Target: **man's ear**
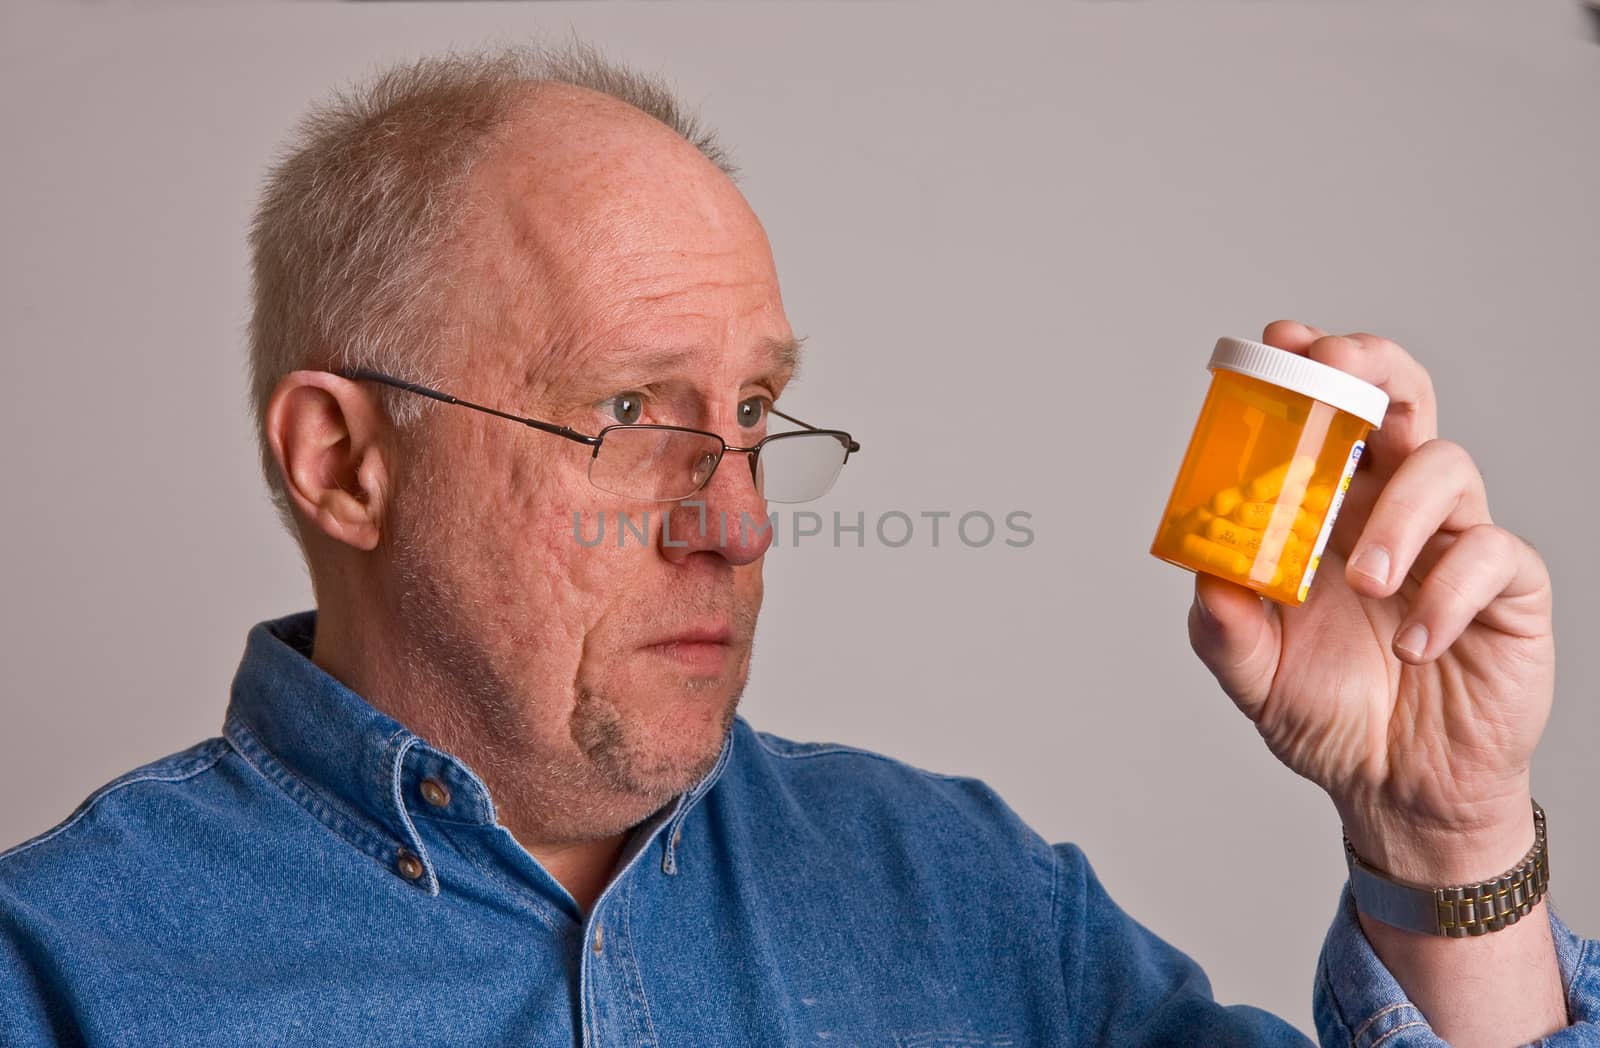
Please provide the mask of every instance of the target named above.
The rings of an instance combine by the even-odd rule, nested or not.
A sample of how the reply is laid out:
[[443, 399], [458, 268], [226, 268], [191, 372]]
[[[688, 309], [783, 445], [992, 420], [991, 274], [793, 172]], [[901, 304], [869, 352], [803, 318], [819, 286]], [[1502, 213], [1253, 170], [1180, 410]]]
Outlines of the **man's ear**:
[[373, 550], [381, 535], [384, 495], [389, 488], [379, 438], [386, 424], [376, 400], [358, 383], [325, 371], [303, 370], [288, 373], [275, 388], [266, 411], [266, 436], [275, 456], [291, 502], [308, 524], [336, 540], [361, 550]]

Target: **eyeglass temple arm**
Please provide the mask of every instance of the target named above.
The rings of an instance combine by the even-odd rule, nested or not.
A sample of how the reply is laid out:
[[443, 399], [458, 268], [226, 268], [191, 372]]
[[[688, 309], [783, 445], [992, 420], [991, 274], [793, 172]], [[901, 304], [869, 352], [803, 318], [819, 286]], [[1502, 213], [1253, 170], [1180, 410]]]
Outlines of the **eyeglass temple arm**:
[[337, 369], [333, 372], [351, 380], [367, 379], [410, 391], [442, 402], [464, 406], [524, 424], [530, 427], [591, 446], [599, 444], [600, 438], [579, 433], [567, 427], [506, 413], [490, 407], [479, 405], [427, 387], [390, 376], [369, 369], [359, 368], [355, 369]]
[[[785, 413], [773, 407], [769, 407], [770, 412], [777, 416], [811, 431], [818, 431], [819, 427], [814, 426]], [[848, 438], [847, 446], [847, 452], [859, 452], [860, 444], [852, 438]]]
[[[580, 433], [567, 427], [515, 415], [458, 398], [440, 391], [365, 368], [330, 369], [334, 373], [351, 380], [366, 379], [399, 388], [446, 403], [464, 406], [510, 420], [590, 446], [599, 445], [601, 438]], [[772, 412], [782, 418], [811, 431], [818, 431], [819, 428], [771, 407]], [[860, 444], [846, 434], [848, 453], [859, 452]]]

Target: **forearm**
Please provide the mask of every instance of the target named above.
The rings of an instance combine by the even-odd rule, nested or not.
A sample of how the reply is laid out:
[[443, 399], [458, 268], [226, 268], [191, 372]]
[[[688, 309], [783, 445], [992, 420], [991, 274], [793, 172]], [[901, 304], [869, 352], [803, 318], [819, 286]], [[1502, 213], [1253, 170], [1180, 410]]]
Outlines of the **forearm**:
[[1452, 939], [1418, 934], [1391, 927], [1361, 913], [1361, 926], [1378, 955], [1439, 1036], [1458, 1048], [1500, 1048], [1532, 1042], [1569, 1024], [1545, 903], [1541, 901], [1516, 926], [1486, 936]]
[[[1439, 1036], [1459, 1048], [1522, 1045], [1570, 1025], [1546, 904], [1542, 900], [1516, 924], [1491, 934], [1453, 938], [1409, 932], [1360, 913], [1360, 923], [1375, 952]], [[1533, 842], [1532, 824], [1525, 801], [1471, 834], [1432, 834], [1416, 828], [1367, 819], [1346, 827], [1358, 855], [1401, 879], [1427, 885], [1466, 884], [1500, 875], [1521, 860]]]

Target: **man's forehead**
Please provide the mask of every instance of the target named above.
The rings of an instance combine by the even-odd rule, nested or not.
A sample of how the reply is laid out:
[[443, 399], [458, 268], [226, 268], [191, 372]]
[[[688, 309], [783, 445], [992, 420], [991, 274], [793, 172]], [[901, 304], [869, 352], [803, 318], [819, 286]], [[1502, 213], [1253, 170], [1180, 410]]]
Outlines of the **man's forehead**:
[[782, 312], [766, 234], [741, 194], [721, 171], [681, 136], [625, 105], [551, 88], [514, 145], [498, 153], [480, 170], [480, 226], [471, 238], [484, 282], [498, 289], [491, 325], [509, 340], [523, 387], [535, 395], [663, 379], [704, 382], [775, 380], [787, 381], [798, 368], [801, 340], [790, 337]]
[[475, 164], [472, 177], [482, 207], [506, 213], [519, 237], [539, 239], [582, 231], [591, 251], [610, 237], [665, 230], [682, 221], [696, 227], [714, 215], [731, 225], [747, 204], [724, 172], [682, 135], [625, 102], [584, 89], [549, 83], [531, 94], [537, 101], [522, 112], [494, 151]]

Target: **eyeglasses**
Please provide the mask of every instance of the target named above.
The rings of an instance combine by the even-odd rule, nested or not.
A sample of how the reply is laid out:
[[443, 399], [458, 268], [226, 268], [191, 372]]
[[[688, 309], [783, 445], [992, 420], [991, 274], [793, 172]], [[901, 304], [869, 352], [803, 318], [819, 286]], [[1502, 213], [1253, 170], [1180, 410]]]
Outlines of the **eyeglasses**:
[[772, 414], [804, 428], [798, 431], [768, 435], [751, 447], [730, 446], [718, 434], [679, 426], [644, 424], [617, 424], [604, 427], [597, 435], [586, 435], [556, 424], [510, 414], [366, 368], [328, 370], [350, 380], [371, 380], [441, 401], [481, 411], [592, 447], [588, 478], [599, 489], [625, 498], [652, 501], [680, 501], [700, 491], [710, 480], [726, 451], [746, 453], [756, 489], [766, 500], [795, 504], [820, 497], [832, 487], [850, 454], [861, 446], [844, 431], [817, 428], [768, 406]]

